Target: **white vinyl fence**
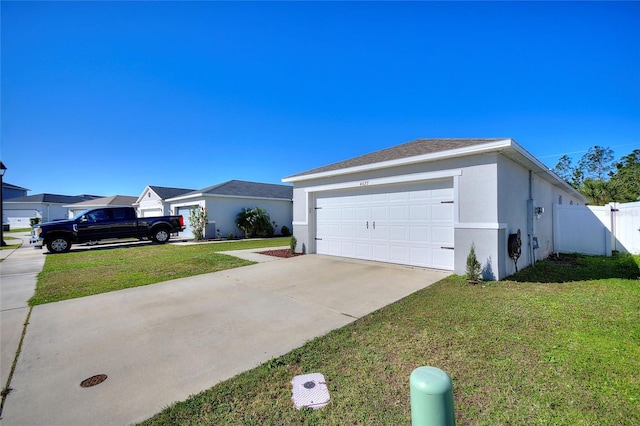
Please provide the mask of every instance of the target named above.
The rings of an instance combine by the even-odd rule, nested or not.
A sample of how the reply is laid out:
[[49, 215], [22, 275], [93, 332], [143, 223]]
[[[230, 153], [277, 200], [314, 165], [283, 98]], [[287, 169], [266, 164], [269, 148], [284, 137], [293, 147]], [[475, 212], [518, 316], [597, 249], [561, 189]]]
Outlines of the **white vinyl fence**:
[[611, 255], [612, 251], [626, 252], [640, 255], [640, 202], [624, 204], [612, 203], [606, 206], [588, 206], [554, 205], [554, 251], [561, 253], [580, 253], [596, 255]]

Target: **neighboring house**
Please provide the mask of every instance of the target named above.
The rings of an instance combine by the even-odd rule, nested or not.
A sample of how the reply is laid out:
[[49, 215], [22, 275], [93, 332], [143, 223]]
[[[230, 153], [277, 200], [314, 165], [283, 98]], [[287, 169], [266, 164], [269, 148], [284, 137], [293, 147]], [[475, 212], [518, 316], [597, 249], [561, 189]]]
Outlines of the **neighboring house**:
[[134, 204], [138, 210], [139, 217], [149, 217], [169, 215], [175, 214], [171, 210], [171, 205], [165, 200], [195, 191], [194, 189], [177, 188], [156, 186], [147, 186]]
[[171, 209], [175, 214], [183, 216], [186, 228], [180, 235], [188, 238], [193, 237], [189, 220], [189, 213], [191, 209], [199, 207], [206, 208], [208, 215], [208, 224], [205, 230], [205, 238], [226, 237], [230, 234], [242, 237], [242, 233], [235, 225], [236, 218], [243, 208], [249, 208], [260, 207], [269, 213], [271, 221], [275, 223], [275, 235], [280, 234], [283, 225], [292, 228], [292, 186], [286, 185], [261, 183], [236, 180], [232, 180], [223, 183], [177, 196], [166, 200], [171, 205]]
[[518, 262], [518, 269], [550, 255], [554, 250], [552, 211], [554, 204], [585, 204], [587, 200], [511, 138], [503, 139], [421, 139], [284, 178], [282, 182], [293, 183], [293, 227], [299, 251], [450, 270], [458, 274], [466, 274], [466, 260], [473, 243], [486, 279], [501, 279], [515, 273], [515, 266], [508, 249], [509, 235], [521, 231], [521, 252]]
[[14, 198], [27, 196], [29, 190], [9, 183], [3, 182], [2, 185], [2, 199], [4, 200]]
[[73, 196], [45, 193], [7, 199], [9, 200], [3, 200], [3, 212], [12, 229], [21, 228], [30, 228], [30, 218], [40, 218], [42, 222], [46, 222], [68, 218], [68, 210], [67, 205], [89, 200], [100, 197], [93, 195], [83, 195]]
[[116, 195], [114, 196], [97, 198], [64, 206], [68, 208], [68, 219], [83, 211], [89, 209], [107, 207], [132, 207], [137, 201], [138, 197], [132, 196]]

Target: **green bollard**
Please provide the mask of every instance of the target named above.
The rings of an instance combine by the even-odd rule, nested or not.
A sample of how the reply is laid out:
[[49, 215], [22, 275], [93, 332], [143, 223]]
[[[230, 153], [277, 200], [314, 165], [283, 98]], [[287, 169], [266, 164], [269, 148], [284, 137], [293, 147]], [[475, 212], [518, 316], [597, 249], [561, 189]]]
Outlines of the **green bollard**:
[[410, 386], [411, 416], [412, 426], [455, 426], [455, 415], [452, 382], [449, 376], [443, 371], [435, 367], [428, 367], [418, 367], [410, 374]]

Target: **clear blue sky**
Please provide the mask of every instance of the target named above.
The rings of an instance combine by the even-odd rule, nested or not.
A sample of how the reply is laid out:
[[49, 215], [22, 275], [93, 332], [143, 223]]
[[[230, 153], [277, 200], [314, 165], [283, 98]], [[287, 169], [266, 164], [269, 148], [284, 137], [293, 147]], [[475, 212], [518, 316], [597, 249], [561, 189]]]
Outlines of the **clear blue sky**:
[[282, 178], [306, 170], [420, 138], [443, 137], [512, 137], [552, 169], [561, 154], [572, 154], [576, 160], [593, 145], [609, 146], [618, 158], [640, 147], [640, 3], [636, 2], [471, 2], [258, 2], [1, 2], [1, 159], [8, 168], [4, 181], [31, 189], [30, 193], [139, 195], [147, 185], [201, 188], [235, 178], [280, 184]]

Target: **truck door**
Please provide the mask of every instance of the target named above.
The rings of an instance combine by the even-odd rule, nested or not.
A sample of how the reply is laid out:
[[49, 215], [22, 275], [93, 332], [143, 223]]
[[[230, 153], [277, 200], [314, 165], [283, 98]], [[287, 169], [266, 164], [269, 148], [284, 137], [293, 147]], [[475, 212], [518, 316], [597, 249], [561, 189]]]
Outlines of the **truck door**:
[[95, 241], [107, 238], [105, 235], [108, 231], [108, 209], [95, 209], [82, 216], [76, 225], [78, 238], [79, 242]]
[[111, 225], [110, 233], [113, 237], [118, 238], [136, 237], [138, 235], [137, 224], [137, 218], [133, 208], [124, 207], [122, 208], [114, 208], [110, 210], [112, 217], [110, 220], [110, 227]]

